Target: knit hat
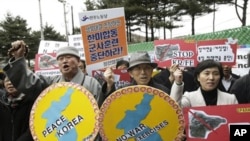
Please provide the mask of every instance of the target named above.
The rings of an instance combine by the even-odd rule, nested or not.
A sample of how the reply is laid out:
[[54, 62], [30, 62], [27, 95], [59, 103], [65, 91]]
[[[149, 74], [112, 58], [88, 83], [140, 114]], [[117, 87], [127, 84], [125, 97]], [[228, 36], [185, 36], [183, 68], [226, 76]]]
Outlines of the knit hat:
[[74, 47], [70, 46], [66, 46], [68, 47], [62, 47], [57, 50], [56, 56], [57, 60], [59, 56], [64, 55], [72, 55], [78, 58], [80, 58], [78, 49]]
[[159, 65], [157, 63], [153, 63], [152, 64], [151, 59], [148, 53], [144, 51], [142, 52], [138, 52], [131, 54], [130, 63], [129, 61], [129, 66], [128, 70], [138, 65], [143, 64], [149, 64], [154, 68], [155, 68]]

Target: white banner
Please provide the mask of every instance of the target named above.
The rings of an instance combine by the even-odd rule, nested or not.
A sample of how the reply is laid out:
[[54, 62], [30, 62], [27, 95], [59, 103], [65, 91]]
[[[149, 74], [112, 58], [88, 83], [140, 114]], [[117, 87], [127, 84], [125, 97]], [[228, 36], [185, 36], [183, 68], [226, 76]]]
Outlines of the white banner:
[[232, 72], [235, 74], [242, 76], [248, 73], [249, 71], [248, 63], [246, 62], [248, 62], [248, 58], [247, 55], [250, 51], [250, 48], [238, 48], [237, 51], [236, 65], [232, 68]]

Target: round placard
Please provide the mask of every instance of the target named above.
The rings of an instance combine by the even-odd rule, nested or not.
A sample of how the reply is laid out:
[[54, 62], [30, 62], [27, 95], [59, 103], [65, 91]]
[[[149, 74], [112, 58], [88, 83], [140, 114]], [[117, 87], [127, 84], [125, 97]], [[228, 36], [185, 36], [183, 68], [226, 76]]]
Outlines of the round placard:
[[30, 129], [34, 140], [37, 141], [75, 141], [94, 140], [98, 133], [99, 129], [98, 123], [99, 113], [99, 109], [96, 101], [93, 95], [85, 88], [77, 84], [68, 82], [60, 82], [52, 85], [44, 90], [39, 96], [36, 100], [32, 108], [30, 116]]
[[118, 90], [113, 93], [105, 100], [100, 109], [100, 134], [104, 141], [143, 141], [172, 141], [179, 140], [180, 135], [184, 133], [184, 117], [181, 109], [177, 103], [167, 94], [160, 90], [152, 87], [140, 85], [136, 85], [123, 88]]

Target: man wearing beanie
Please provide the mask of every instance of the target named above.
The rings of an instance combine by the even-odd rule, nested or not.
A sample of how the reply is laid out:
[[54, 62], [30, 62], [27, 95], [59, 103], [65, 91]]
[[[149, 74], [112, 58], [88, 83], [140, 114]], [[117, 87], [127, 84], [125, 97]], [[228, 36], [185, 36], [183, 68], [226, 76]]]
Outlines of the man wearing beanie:
[[[15, 87], [21, 92], [34, 98], [34, 101], [38, 97], [41, 92], [52, 84], [60, 82], [71, 82], [79, 84], [85, 87], [89, 92], [93, 94], [98, 103], [99, 106], [101, 106], [103, 99], [103, 95], [101, 91], [101, 86], [99, 82], [94, 78], [90, 76], [84, 74], [78, 66], [80, 61], [79, 51], [74, 47], [67, 46], [67, 47], [58, 48], [56, 57], [61, 74], [62, 75], [52, 76], [48, 77], [48, 76], [37, 75], [33, 73], [30, 69], [27, 69], [27, 65], [25, 59], [26, 51], [25, 46], [22, 46], [20, 40], [13, 43], [9, 53], [12, 57], [7, 65], [3, 69], [10, 80]], [[100, 140], [98, 135], [96, 141]]]
[[54, 83], [61, 82], [73, 82], [79, 84], [83, 86], [93, 94], [97, 101], [100, 107], [103, 101], [101, 91], [101, 86], [98, 81], [94, 78], [83, 74], [78, 65], [80, 61], [79, 51], [74, 47], [66, 46], [68, 47], [62, 47], [57, 50], [57, 56], [56, 56], [61, 74], [61, 75], [47, 77], [45, 76], [38, 76], [31, 71], [26, 67], [27, 65], [25, 61], [25, 50], [26, 52], [25, 46], [21, 46], [19, 41], [17, 41], [12, 45], [11, 52], [12, 57], [7, 65], [3, 69], [15, 87], [21, 91], [25, 93], [33, 93], [40, 94], [43, 90], [49, 86]]

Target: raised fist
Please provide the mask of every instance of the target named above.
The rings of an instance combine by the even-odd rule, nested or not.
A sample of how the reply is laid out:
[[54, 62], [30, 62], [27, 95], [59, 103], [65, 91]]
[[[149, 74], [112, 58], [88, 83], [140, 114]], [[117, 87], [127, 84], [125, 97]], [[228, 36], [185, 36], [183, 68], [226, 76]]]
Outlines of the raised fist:
[[109, 89], [111, 89], [111, 87], [114, 83], [114, 74], [112, 68], [106, 68], [106, 69], [103, 75], [104, 75], [104, 78], [107, 83], [108, 90]]
[[16, 59], [18, 58], [27, 56], [28, 52], [29, 52], [29, 48], [23, 40], [18, 40], [11, 43], [11, 45], [12, 46], [8, 51], [8, 56], [11, 57], [15, 57]]

